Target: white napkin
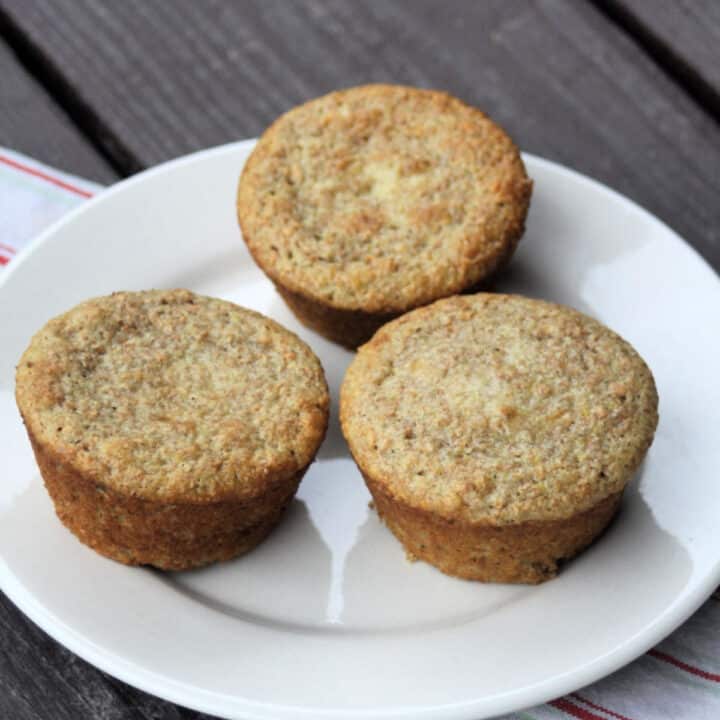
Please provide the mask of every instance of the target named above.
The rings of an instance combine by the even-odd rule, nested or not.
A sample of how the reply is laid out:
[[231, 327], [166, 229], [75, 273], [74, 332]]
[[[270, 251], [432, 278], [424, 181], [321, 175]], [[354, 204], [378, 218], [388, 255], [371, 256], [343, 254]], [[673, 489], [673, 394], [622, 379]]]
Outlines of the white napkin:
[[0, 266], [4, 266], [33, 238], [49, 225], [102, 189], [100, 185], [59, 171], [10, 150], [0, 147]]
[[[552, 718], [574, 718], [584, 720], [720, 720], [720, 593], [716, 592], [683, 626], [655, 648], [616, 673], [580, 691], [535, 708], [505, 716], [505, 720], [544, 720]], [[0, 270], [46, 226], [102, 189], [99, 185], [59, 171], [7, 149], [0, 148]], [[517, 663], [524, 662], [519, 655]]]

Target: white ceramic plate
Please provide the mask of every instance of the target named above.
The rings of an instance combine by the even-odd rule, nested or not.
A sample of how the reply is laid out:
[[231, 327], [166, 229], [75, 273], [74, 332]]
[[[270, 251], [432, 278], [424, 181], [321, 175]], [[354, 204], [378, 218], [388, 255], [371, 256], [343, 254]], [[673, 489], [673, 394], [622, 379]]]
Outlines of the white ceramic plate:
[[[599, 318], [631, 341], [653, 368], [661, 400], [661, 421], [653, 447], [609, 532], [554, 580], [538, 587], [486, 585], [450, 579], [424, 563], [408, 564], [399, 545], [368, 508], [369, 497], [347, 451], [337, 423], [338, 386], [351, 355], [299, 326], [246, 253], [235, 221], [235, 190], [239, 171], [253, 143], [243, 142], [203, 152], [159, 167], [115, 186], [53, 227], [10, 267], [0, 286], [0, 455], [3, 467], [0, 489], [0, 586], [23, 611], [61, 643], [109, 673], [169, 700], [228, 718], [482, 718], [545, 701], [600, 678], [638, 656], [685, 620], [720, 582], [720, 446], [718, 442], [720, 282], [711, 269], [669, 229], [637, 206], [597, 183], [536, 157], [525, 158], [535, 187], [527, 234], [499, 288], [568, 303]], [[177, 575], [128, 568], [104, 559], [81, 545], [56, 519], [33, 460], [13, 399], [14, 365], [32, 335], [48, 318], [89, 297], [117, 290], [180, 287], [229, 299], [270, 315], [305, 337], [322, 359], [334, 399], [330, 433], [282, 525], [262, 546], [242, 560]]]

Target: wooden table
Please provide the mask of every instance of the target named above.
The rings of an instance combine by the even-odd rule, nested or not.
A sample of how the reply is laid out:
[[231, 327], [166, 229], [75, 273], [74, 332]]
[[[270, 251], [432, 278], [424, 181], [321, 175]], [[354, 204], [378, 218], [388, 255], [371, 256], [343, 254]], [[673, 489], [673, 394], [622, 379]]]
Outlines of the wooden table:
[[[445, 89], [486, 110], [510, 132], [521, 148], [562, 163], [601, 180], [645, 206], [684, 236], [717, 270], [720, 266], [720, 4], [713, 0], [333, 0], [184, 0], [104, 2], [97, 0], [0, 0], [0, 144], [105, 184], [189, 151], [257, 135], [275, 116], [299, 102], [336, 88], [372, 81], [398, 82]], [[33, 625], [0, 593], [0, 718], [11, 720], [99, 720], [203, 718], [207, 716], [166, 703], [107, 676], [65, 650]]]

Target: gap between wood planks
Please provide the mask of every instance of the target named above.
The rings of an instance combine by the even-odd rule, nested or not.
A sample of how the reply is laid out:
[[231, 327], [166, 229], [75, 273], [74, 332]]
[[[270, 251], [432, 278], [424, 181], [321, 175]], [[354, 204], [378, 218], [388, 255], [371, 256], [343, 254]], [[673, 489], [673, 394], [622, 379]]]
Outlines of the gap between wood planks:
[[[144, 164], [109, 127], [88, 102], [84, 100], [51, 57], [32, 41], [6, 11], [0, 6], [0, 35], [14, 52], [22, 65], [45, 89], [58, 105], [69, 117], [92, 146], [103, 156], [121, 177], [129, 176], [145, 168]], [[605, 17], [627, 35], [654, 61], [657, 66], [716, 122], [720, 123], [720, 94], [708, 83], [664, 41], [645, 25], [628, 9], [616, 0], [586, 0]]]
[[720, 124], [720, 94], [689, 64], [649, 27], [642, 22], [632, 11], [617, 0], [589, 0], [604, 16], [632, 39], [667, 75], [709, 115]]
[[76, 126], [85, 139], [101, 154], [121, 177], [126, 177], [144, 169], [144, 165], [110, 129], [94, 110], [80, 95], [65, 77], [62, 71], [42, 49], [36, 46], [4, 9], [0, 6], [0, 36], [15, 54], [18, 60], [48, 93]]

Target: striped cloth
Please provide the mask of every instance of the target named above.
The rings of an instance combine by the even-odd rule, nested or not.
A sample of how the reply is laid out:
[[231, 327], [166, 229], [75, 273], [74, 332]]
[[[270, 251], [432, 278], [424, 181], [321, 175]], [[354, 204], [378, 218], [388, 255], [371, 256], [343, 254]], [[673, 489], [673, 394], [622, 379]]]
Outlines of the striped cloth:
[[100, 185], [58, 171], [12, 151], [0, 147], [0, 266], [6, 265], [27, 243], [47, 226], [102, 189]]
[[[578, 692], [537, 707], [505, 716], [505, 720], [548, 720], [560, 718], [576, 718], [580, 720], [720, 720], [720, 592], [716, 592], [699, 611], [679, 629], [655, 648], [618, 672]], [[46, 226], [100, 190], [99, 185], [58, 171], [19, 154], [0, 148], [0, 266], [5, 265]]]

